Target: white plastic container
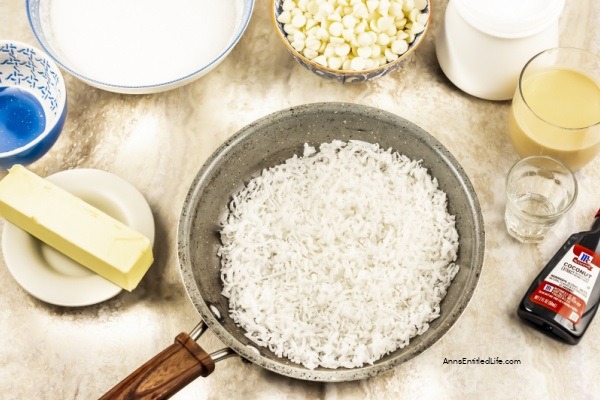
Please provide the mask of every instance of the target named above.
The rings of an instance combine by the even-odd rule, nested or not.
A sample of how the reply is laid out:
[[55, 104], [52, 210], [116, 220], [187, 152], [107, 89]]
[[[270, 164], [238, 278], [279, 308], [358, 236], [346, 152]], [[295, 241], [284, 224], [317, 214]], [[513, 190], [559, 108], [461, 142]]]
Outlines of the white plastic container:
[[450, 0], [436, 39], [436, 52], [439, 63], [446, 76], [460, 89], [474, 96], [490, 100], [507, 100], [513, 97], [521, 70], [529, 59], [536, 54], [546, 49], [558, 46], [558, 18], [564, 8], [564, 0]]

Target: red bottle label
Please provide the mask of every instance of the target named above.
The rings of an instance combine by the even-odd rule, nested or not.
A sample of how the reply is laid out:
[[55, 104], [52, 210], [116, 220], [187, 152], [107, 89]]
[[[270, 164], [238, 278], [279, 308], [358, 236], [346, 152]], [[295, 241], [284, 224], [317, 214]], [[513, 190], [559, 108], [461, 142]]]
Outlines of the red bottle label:
[[600, 255], [580, 245], [576, 244], [567, 252], [553, 270], [530, 296], [531, 301], [556, 313], [576, 324], [580, 320], [600, 272]]

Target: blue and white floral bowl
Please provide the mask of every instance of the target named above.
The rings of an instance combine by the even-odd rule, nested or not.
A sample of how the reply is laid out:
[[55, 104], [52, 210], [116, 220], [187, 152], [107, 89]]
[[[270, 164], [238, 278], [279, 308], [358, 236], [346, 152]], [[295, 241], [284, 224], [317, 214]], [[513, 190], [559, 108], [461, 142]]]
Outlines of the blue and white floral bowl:
[[[16, 88], [34, 97], [41, 107], [45, 121], [45, 126], [41, 132], [32, 136], [30, 140], [24, 143], [20, 142], [18, 147], [0, 153], [0, 168], [9, 168], [15, 164], [27, 165], [39, 159], [54, 145], [60, 134], [65, 122], [67, 111], [67, 100], [65, 84], [60, 71], [57, 66], [43, 51], [21, 42], [0, 40], [0, 91]], [[4, 124], [0, 130], [12, 127], [12, 131], [18, 131], [22, 122], [18, 113], [4, 112], [0, 124]], [[8, 140], [8, 134], [0, 135], [0, 141]]]

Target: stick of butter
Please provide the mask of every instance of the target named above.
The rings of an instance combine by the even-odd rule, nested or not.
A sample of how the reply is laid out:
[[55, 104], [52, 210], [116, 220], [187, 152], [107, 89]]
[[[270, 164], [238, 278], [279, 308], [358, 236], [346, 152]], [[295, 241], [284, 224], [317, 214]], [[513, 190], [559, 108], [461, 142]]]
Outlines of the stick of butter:
[[26, 231], [72, 259], [128, 291], [134, 290], [153, 262], [152, 250], [149, 239], [122, 223], [104, 213], [75, 196], [29, 171], [21, 165], [14, 165], [6, 177], [0, 181], [0, 215], [8, 221]]

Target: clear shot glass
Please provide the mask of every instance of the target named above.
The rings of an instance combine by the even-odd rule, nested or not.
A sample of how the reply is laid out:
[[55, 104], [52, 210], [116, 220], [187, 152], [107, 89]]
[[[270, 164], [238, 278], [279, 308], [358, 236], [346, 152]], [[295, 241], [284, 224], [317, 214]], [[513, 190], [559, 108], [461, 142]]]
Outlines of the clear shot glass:
[[532, 156], [523, 159], [516, 163], [509, 172], [506, 181], [506, 201], [505, 220], [508, 232], [511, 236], [524, 243], [534, 243], [542, 241], [548, 230], [558, 222], [561, 218], [573, 205], [576, 199], [578, 191], [577, 181], [569, 168], [559, 161], [548, 156]]

